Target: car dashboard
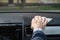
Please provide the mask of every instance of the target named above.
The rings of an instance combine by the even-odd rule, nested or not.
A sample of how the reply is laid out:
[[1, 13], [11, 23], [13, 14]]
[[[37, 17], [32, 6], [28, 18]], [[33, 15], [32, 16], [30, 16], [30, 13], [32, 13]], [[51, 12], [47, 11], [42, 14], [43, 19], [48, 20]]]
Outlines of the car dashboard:
[[37, 15], [49, 17], [47, 18], [53, 18], [53, 20], [47, 24], [46, 28], [45, 28], [44, 32], [46, 35], [48, 40], [60, 40], [60, 13], [58, 12], [43, 12], [31, 13], [27, 12], [29, 13], [0, 13], [0, 40], [30, 40], [33, 32], [31, 28], [30, 29], [31, 23], [31, 21], [33, 17]]

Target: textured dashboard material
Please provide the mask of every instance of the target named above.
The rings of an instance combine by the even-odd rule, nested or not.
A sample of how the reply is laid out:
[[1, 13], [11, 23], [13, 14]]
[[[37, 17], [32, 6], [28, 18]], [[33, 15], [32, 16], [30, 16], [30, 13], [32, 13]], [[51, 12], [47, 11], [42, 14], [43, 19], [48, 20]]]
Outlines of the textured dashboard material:
[[49, 23], [47, 24], [50, 25], [60, 25], [60, 14], [58, 13], [1, 13], [0, 16], [0, 23], [23, 23], [24, 21], [25, 25], [30, 25], [31, 19], [35, 16], [37, 15], [49, 17], [54, 19]]

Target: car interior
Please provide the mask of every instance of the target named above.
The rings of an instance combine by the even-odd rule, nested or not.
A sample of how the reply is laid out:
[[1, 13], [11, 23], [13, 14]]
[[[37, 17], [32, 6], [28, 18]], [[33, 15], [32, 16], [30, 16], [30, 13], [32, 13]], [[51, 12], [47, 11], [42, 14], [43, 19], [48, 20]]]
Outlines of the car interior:
[[38, 15], [39, 16], [43, 16], [48, 18], [52, 18], [52, 19], [46, 26], [45, 30], [43, 31], [47, 37], [48, 40], [60, 40], [60, 0], [0, 0], [0, 40], [31, 40], [32, 35], [33, 31], [31, 28], [31, 22], [32, 18], [35, 18], [33, 17]]

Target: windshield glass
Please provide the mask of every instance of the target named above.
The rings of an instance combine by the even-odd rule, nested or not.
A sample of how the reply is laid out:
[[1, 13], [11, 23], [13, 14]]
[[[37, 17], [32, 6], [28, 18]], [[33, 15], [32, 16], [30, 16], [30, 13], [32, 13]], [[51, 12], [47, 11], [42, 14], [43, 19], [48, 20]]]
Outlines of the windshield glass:
[[60, 10], [60, 0], [0, 0], [0, 11], [7, 11], [10, 10], [8, 11], [15, 10]]

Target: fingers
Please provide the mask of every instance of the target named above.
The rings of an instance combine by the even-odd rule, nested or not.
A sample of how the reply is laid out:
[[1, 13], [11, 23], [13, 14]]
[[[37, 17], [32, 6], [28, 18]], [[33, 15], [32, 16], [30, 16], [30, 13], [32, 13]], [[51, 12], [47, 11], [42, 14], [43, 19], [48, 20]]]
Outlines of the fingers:
[[45, 21], [45, 17], [42, 17], [42, 23], [46, 22]]
[[37, 23], [36, 19], [34, 17], [31, 22], [31, 29], [33, 29], [33, 25]]
[[46, 17], [42, 17], [42, 22], [43, 24], [46, 20]]
[[45, 22], [42, 24], [46, 25], [48, 22], [47, 18], [45, 18]]
[[35, 18], [33, 18], [32, 21], [32, 23], [36, 23], [37, 22]]
[[35, 18], [34, 16], [35, 20], [40, 21], [42, 20], [41, 16], [35, 16]]
[[43, 24], [47, 24], [48, 22], [47, 18], [46, 17], [36, 16], [34, 18], [35, 22], [34, 20], [35, 23], [40, 22]]

